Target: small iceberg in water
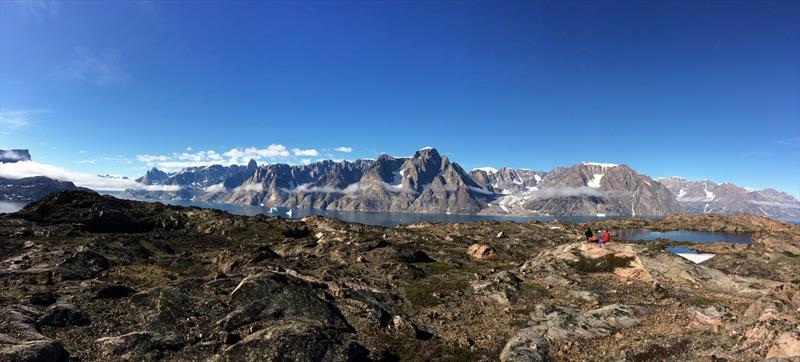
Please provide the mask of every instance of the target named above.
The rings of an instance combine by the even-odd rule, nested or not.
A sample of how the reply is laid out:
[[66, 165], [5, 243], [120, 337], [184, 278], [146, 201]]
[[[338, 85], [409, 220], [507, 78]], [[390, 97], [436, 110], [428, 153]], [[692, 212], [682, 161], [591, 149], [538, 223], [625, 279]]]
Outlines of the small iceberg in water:
[[273, 214], [278, 213], [278, 209], [276, 207], [272, 207], [269, 209], [269, 213]]
[[667, 251], [691, 261], [695, 263], [695, 264], [699, 264], [713, 258], [716, 254], [708, 253], [699, 253], [696, 251], [683, 247], [670, 247], [666, 248], [666, 252]]
[[285, 213], [288, 217], [292, 217], [293, 213], [293, 209], [292, 211], [291, 209]]
[[598, 213], [597, 212], [596, 217], [602, 218], [606, 217], [606, 214], [602, 213]]

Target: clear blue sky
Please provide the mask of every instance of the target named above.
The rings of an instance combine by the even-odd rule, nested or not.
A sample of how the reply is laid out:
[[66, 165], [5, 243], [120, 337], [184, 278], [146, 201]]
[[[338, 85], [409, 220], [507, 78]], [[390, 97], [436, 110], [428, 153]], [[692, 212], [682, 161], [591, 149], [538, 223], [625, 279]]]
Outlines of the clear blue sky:
[[[0, 7], [0, 147], [30, 148], [36, 161], [82, 172], [140, 175], [148, 165], [166, 162], [208, 162], [209, 155], [174, 155], [212, 150], [221, 155], [235, 148], [254, 147], [261, 151], [262, 162], [297, 162], [327, 158], [373, 158], [380, 152], [404, 156], [424, 146], [435, 146], [468, 169], [480, 166], [509, 166], [546, 170], [587, 160], [624, 163], [653, 177], [678, 175], [693, 179], [706, 178], [759, 188], [770, 187], [800, 195], [800, 1], [544, 2], [200, 2], [1, 2]], [[351, 153], [332, 151], [342, 146], [353, 148]]]

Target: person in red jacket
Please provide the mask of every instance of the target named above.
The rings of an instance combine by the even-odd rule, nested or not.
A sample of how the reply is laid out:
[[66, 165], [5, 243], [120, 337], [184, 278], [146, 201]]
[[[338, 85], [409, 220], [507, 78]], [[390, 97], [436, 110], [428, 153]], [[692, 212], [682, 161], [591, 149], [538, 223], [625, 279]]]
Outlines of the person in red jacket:
[[600, 243], [604, 244], [609, 242], [610, 240], [610, 234], [608, 230], [609, 229], [605, 229], [600, 239]]

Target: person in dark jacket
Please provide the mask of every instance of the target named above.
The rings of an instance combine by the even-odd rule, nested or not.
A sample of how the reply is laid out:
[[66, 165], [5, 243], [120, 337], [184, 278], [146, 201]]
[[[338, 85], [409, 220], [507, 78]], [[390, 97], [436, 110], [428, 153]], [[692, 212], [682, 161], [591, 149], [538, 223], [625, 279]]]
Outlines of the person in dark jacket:
[[593, 237], [593, 233], [591, 228], [587, 228], [586, 232], [583, 234], [586, 236], [586, 240], [588, 241], [592, 241]]

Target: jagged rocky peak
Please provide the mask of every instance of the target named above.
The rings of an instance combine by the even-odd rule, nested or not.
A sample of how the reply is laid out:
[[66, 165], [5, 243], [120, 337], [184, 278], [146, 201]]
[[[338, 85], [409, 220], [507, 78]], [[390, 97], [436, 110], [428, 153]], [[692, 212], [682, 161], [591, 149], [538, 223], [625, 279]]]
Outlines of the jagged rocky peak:
[[31, 156], [28, 149], [21, 149], [1, 150], [0, 148], [0, 163], [14, 163], [22, 161], [31, 161]]
[[136, 179], [136, 181], [144, 185], [151, 185], [162, 184], [169, 179], [169, 175], [167, 173], [160, 170], [155, 167], [146, 172], [143, 177]]
[[491, 167], [483, 167], [473, 169], [470, 175], [475, 182], [483, 188], [489, 189], [504, 193], [508, 193], [523, 192], [534, 189], [542, 179], [546, 173], [527, 169], [516, 169], [505, 167], [498, 169]]
[[248, 161], [247, 170], [249, 171], [253, 171], [258, 168], [257, 162], [253, 159], [250, 159], [249, 163]]

